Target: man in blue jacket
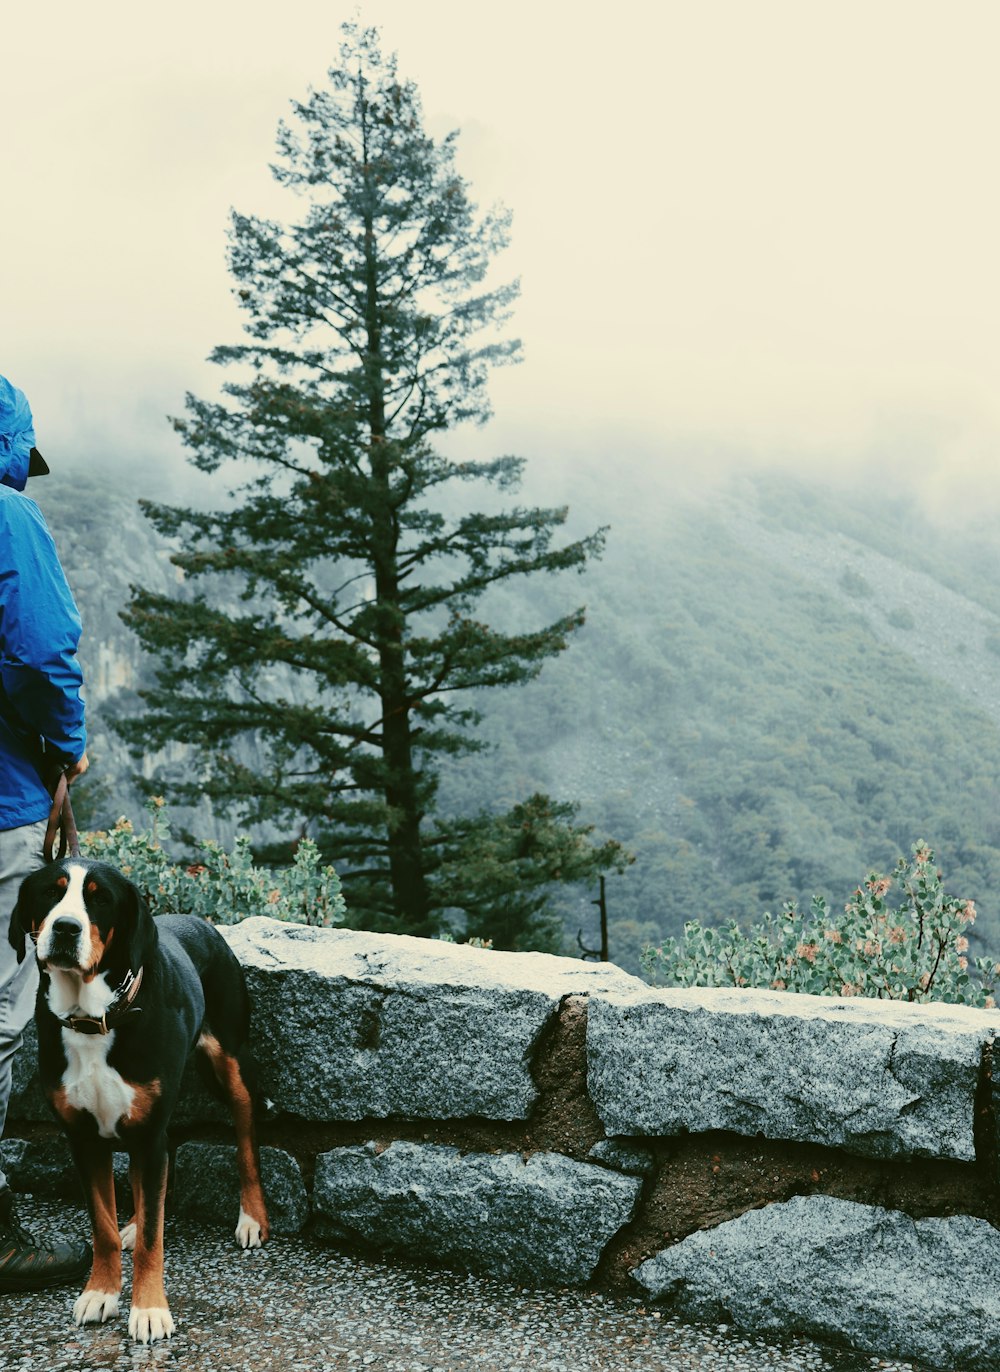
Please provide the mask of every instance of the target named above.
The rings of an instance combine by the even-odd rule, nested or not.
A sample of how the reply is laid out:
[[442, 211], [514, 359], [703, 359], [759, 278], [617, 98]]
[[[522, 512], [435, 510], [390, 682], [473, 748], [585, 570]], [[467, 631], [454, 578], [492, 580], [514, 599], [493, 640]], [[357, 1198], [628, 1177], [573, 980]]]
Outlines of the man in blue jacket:
[[[87, 770], [86, 739], [80, 668], [76, 656], [81, 630], [80, 619], [41, 511], [23, 492], [28, 478], [50, 470], [36, 448], [31, 411], [23, 393], [0, 375], [0, 1131], [2, 1135], [11, 1089], [13, 1060], [34, 1007], [38, 971], [31, 957], [18, 964], [6, 933], [21, 881], [39, 866], [51, 801], [39, 769], [63, 769], [70, 781]], [[44, 1243], [26, 1232], [18, 1223], [6, 1177], [0, 1167], [0, 1292], [29, 1290], [78, 1280], [90, 1267], [90, 1248], [86, 1243]]]

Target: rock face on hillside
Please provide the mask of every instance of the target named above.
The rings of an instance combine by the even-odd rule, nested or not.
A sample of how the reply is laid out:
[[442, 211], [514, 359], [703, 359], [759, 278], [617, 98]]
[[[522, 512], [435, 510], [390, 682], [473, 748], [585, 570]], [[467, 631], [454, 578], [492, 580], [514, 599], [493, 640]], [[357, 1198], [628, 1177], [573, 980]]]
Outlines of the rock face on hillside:
[[[120, 615], [130, 601], [130, 587], [137, 586], [157, 594], [184, 594], [183, 576], [170, 561], [171, 544], [160, 536], [144, 516], [133, 494], [118, 491], [107, 481], [78, 477], [73, 482], [53, 476], [42, 489], [29, 491], [44, 512], [84, 623], [79, 655], [84, 674], [92, 771], [76, 792], [81, 826], [104, 827], [123, 815], [139, 820], [144, 802], [133, 779], [138, 771], [148, 777], [164, 762], [177, 763], [190, 755], [182, 744], [136, 761], [112, 726], [115, 718], [140, 712], [139, 692], [154, 683], [156, 662], [147, 655]], [[201, 836], [230, 842], [240, 826], [215, 816], [207, 803], [195, 809], [172, 807], [171, 816], [175, 829], [187, 828]], [[73, 519], [65, 518], [66, 500], [72, 498]]]
[[[169, 593], [177, 588], [179, 572], [169, 563], [169, 548], [144, 518], [134, 497], [115, 490], [109, 483], [85, 477], [72, 481], [56, 475], [29, 491], [44, 512], [84, 624], [79, 656], [83, 666], [92, 775], [78, 792], [81, 822], [106, 824], [124, 813], [136, 819], [141, 812], [141, 799], [131, 779], [138, 766], [110, 724], [116, 716], [134, 712], [139, 704], [137, 692], [153, 680], [153, 666], [120, 616], [129, 599], [130, 585], [139, 585], [158, 593]], [[96, 797], [96, 813], [92, 813], [87, 798], [88, 789]], [[72, 497], [73, 518], [66, 518], [67, 497]], [[152, 761], [143, 769], [151, 773]]]

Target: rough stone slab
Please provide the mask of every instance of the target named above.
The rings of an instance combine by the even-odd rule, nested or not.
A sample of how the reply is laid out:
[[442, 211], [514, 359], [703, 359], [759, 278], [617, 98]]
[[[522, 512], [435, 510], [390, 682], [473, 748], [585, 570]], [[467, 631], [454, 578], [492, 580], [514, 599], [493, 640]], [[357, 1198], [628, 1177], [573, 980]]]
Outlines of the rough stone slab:
[[597, 1162], [630, 1175], [641, 1176], [651, 1176], [657, 1166], [655, 1156], [648, 1150], [637, 1146], [629, 1139], [608, 1138], [600, 1141], [591, 1148], [587, 1156]]
[[[234, 1227], [241, 1209], [235, 1146], [188, 1142], [178, 1146], [175, 1158], [172, 1198], [173, 1208], [179, 1213], [192, 1215], [204, 1222]], [[283, 1150], [265, 1146], [260, 1149], [261, 1179], [267, 1204], [270, 1229], [273, 1235], [290, 1235], [300, 1233], [309, 1218], [309, 1201], [299, 1165], [291, 1155]]]
[[28, 1141], [10, 1138], [0, 1143], [0, 1160], [13, 1190], [81, 1201], [83, 1192], [66, 1139], [61, 1134]]
[[191, 1053], [185, 1068], [177, 1100], [171, 1119], [171, 1127], [204, 1123], [221, 1124], [228, 1126], [232, 1124], [232, 1114], [228, 1106], [209, 1089], [198, 1069], [196, 1053]]
[[608, 1241], [631, 1217], [642, 1185], [639, 1180], [551, 1153], [534, 1154], [525, 1161], [521, 1154], [464, 1154], [454, 1147], [396, 1142], [381, 1151], [375, 1143], [334, 1150], [318, 1158], [313, 1200], [322, 1236], [372, 1246], [380, 1250], [535, 1284], [571, 1284], [589, 1281]]
[[37, 1034], [35, 1025], [32, 1019], [24, 1030], [22, 1045], [14, 1056], [12, 1067], [12, 1088], [7, 1117], [8, 1121], [52, 1122], [54, 1116], [38, 1081], [37, 1070]]
[[997, 1028], [997, 1014], [958, 1006], [820, 997], [777, 992], [700, 989], [605, 995], [591, 999], [588, 1021], [588, 1080], [591, 1096], [608, 1133], [620, 1135], [663, 1135], [720, 1129], [777, 1140], [809, 1140], [876, 1157], [907, 1155], [974, 1160], [974, 1103], [983, 1049]]
[[[62, 1135], [30, 1140], [8, 1138], [0, 1142], [0, 1167], [5, 1173], [12, 1190], [82, 1202], [84, 1193], [66, 1138]], [[116, 1198], [120, 1210], [131, 1207], [131, 1188], [129, 1180], [129, 1159], [127, 1153], [115, 1150], [113, 1157]]]
[[501, 1121], [526, 1118], [538, 1095], [530, 1071], [532, 1050], [565, 995], [633, 990], [643, 985], [618, 968], [536, 953], [510, 954], [409, 937], [312, 928], [256, 917], [222, 930], [245, 969], [253, 1001], [252, 1043], [266, 1091], [279, 1108], [310, 1120], [355, 1120], [393, 1116], [435, 1119], [482, 1117]]
[[13, 1138], [0, 1141], [0, 1171], [4, 1172], [12, 1189], [17, 1190], [23, 1189], [16, 1184], [17, 1173], [22, 1163], [28, 1145], [26, 1141], [22, 1139]]
[[698, 1232], [640, 1265], [633, 1274], [653, 1299], [664, 1301], [687, 1316], [705, 1320], [729, 1319], [753, 1333], [795, 1331], [844, 1343], [873, 1354], [920, 1359], [939, 1369], [967, 1367], [993, 1372], [1000, 1368], [1000, 1234], [987, 1221], [964, 1215], [915, 1221], [901, 1212], [821, 1196], [799, 1197], [744, 1214], [713, 1229]]

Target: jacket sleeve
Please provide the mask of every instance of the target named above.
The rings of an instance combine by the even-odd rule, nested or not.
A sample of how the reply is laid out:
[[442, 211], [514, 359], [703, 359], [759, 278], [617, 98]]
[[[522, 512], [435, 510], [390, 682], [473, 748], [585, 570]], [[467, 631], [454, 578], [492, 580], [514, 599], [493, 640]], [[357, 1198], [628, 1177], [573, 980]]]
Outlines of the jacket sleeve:
[[21, 727], [28, 739], [42, 739], [47, 753], [64, 766], [79, 760], [86, 748], [85, 710], [81, 693], [82, 672], [76, 655], [81, 633], [81, 620], [58, 559], [56, 548], [41, 513], [33, 502], [23, 498], [5, 502], [0, 518], [0, 681], [5, 716]]

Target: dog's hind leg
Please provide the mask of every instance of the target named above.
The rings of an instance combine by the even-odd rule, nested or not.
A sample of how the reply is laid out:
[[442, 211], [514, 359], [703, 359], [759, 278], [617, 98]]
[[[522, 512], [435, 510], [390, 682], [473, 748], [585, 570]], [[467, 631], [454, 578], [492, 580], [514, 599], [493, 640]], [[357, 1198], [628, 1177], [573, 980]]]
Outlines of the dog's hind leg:
[[128, 1331], [136, 1341], [144, 1344], [170, 1336], [174, 1330], [174, 1322], [168, 1307], [164, 1284], [164, 1208], [167, 1181], [168, 1157], [165, 1137], [153, 1133], [132, 1154], [130, 1176], [136, 1209], [132, 1304]]
[[92, 1224], [94, 1252], [92, 1270], [84, 1290], [74, 1305], [73, 1316], [76, 1324], [104, 1323], [118, 1314], [122, 1278], [121, 1251], [117, 1220], [111, 1143], [102, 1139], [85, 1138], [75, 1133], [70, 1136], [70, 1144], [76, 1165], [84, 1185]]
[[236, 1235], [237, 1242], [244, 1248], [260, 1247], [268, 1240], [269, 1228], [265, 1201], [261, 1184], [259, 1154], [255, 1130], [253, 1097], [248, 1087], [237, 1055], [227, 1052], [212, 1033], [206, 1030], [198, 1040], [198, 1047], [210, 1063], [216, 1080], [230, 1107], [235, 1128], [240, 1189], [240, 1212]]

